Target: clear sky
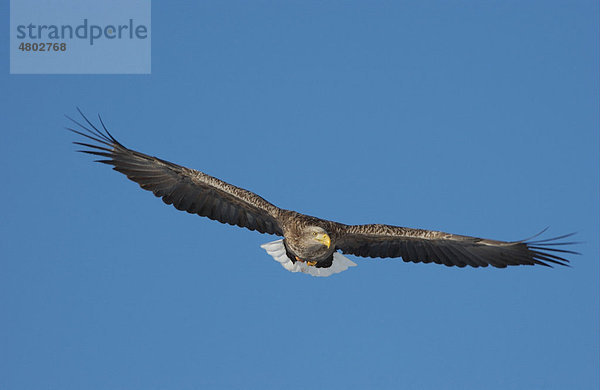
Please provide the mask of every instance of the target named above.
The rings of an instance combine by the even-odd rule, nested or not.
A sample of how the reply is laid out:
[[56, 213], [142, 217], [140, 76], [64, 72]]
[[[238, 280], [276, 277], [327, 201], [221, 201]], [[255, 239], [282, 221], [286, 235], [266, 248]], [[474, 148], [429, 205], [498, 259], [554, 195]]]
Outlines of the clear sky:
[[[2, 202], [0, 222], [0, 389], [228, 389], [232, 388], [343, 389], [589, 389], [598, 387], [599, 353], [599, 154], [598, 1], [433, 1], [379, 2], [305, 1], [153, 2], [151, 75], [8, 75], [8, 38], [0, 40]], [[400, 260], [355, 260], [359, 266], [324, 280], [287, 272], [259, 247], [271, 237], [179, 212], [86, 155], [77, 154], [63, 114], [76, 116], [76, 105], [92, 116], [101, 113], [111, 132], [127, 146], [200, 170], [258, 193], [278, 206], [346, 223], [384, 223], [507, 240], [523, 239], [550, 225], [545, 237], [576, 231], [581, 256], [572, 256], [572, 268], [455, 269], [433, 264], [408, 264]], [[1, 2], [0, 11], [7, 24], [8, 2]]]

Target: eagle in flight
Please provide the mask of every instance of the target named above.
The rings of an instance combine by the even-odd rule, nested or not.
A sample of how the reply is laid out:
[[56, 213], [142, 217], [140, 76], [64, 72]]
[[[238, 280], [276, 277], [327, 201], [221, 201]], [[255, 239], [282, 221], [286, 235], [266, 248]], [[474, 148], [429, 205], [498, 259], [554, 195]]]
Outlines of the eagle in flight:
[[376, 258], [401, 258], [406, 262], [434, 263], [460, 267], [485, 267], [489, 265], [503, 269], [510, 265], [567, 265], [568, 260], [561, 256], [578, 253], [561, 248], [574, 243], [560, 241], [572, 234], [536, 241], [525, 240], [509, 242], [452, 234], [443, 232], [378, 224], [356, 225], [347, 225], [302, 214], [295, 211], [279, 208], [252, 192], [232, 185], [199, 171], [181, 166], [125, 147], [112, 136], [98, 115], [103, 131], [94, 126], [78, 108], [86, 125], [67, 116], [77, 127], [68, 129], [94, 142], [73, 142], [87, 149], [78, 151], [102, 157], [98, 162], [110, 165], [116, 170], [177, 209], [225, 223], [284, 238], [261, 245], [265, 250], [288, 271], [305, 273], [315, 276], [329, 276], [357, 265], [342, 254]]

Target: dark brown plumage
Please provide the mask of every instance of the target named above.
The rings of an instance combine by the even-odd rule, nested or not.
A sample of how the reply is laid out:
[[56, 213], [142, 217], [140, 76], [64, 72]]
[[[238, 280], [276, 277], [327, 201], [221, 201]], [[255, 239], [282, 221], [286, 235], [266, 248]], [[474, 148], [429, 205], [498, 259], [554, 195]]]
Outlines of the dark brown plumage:
[[[79, 151], [103, 157], [99, 162], [111, 165], [116, 170], [177, 209], [229, 224], [284, 237], [283, 244], [285, 255], [278, 260], [288, 269], [306, 272], [312, 268], [328, 268], [335, 263], [336, 250], [361, 257], [388, 258], [400, 257], [406, 262], [434, 263], [462, 267], [485, 267], [489, 265], [500, 268], [510, 265], [567, 265], [568, 261], [562, 255], [577, 253], [560, 247], [574, 243], [557, 241], [571, 235], [566, 235], [545, 240], [506, 242], [425, 230], [375, 224], [371, 225], [346, 225], [309, 216], [288, 210], [280, 209], [254, 193], [227, 183], [199, 171], [188, 168], [126, 148], [110, 134], [99, 116], [103, 131], [98, 130], [79, 110], [87, 126], [69, 117], [80, 129], [67, 128], [95, 143], [74, 142], [87, 148]], [[355, 263], [349, 261], [343, 270]], [[276, 251], [279, 247], [273, 247], [269, 253]], [[302, 262], [302, 267], [291, 269]]]

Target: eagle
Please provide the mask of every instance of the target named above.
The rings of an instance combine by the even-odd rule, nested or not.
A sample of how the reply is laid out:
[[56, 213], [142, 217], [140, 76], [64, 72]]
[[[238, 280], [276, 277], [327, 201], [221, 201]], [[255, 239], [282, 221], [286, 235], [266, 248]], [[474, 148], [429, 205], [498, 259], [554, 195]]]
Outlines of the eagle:
[[402, 258], [403, 262], [424, 263], [433, 263], [459, 267], [485, 267], [489, 265], [499, 268], [518, 265], [566, 266], [570, 261], [562, 256], [579, 253], [563, 248], [576, 243], [563, 241], [574, 233], [541, 240], [531, 241], [535, 236], [525, 240], [509, 242], [428, 230], [379, 224], [349, 225], [331, 221], [280, 208], [254, 193], [230, 184], [202, 172], [127, 148], [112, 136], [98, 114], [101, 131], [77, 108], [85, 123], [66, 116], [75, 126], [65, 128], [86, 138], [85, 142], [77, 141], [73, 143], [85, 148], [77, 151], [101, 157], [97, 162], [108, 164], [144, 189], [150, 191], [168, 205], [173, 205], [176, 209], [224, 223], [283, 238], [260, 246], [287, 270], [324, 278], [357, 265], [343, 254], [374, 258]]

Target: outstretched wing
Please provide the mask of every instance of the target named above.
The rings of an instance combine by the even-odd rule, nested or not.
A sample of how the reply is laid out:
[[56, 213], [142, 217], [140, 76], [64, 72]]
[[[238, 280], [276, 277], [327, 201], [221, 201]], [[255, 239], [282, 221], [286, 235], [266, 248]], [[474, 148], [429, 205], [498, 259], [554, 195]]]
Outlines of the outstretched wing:
[[99, 117], [104, 131], [99, 130], [79, 111], [88, 126], [67, 117], [81, 129], [68, 129], [95, 142], [96, 143], [73, 142], [87, 148], [79, 151], [107, 158], [96, 161], [111, 165], [113, 169], [124, 174], [131, 180], [137, 183], [144, 189], [152, 192], [167, 204], [172, 204], [175, 208], [222, 222], [269, 234], [284, 235], [278, 220], [280, 209], [250, 191], [234, 186], [196, 170], [191, 169], [126, 148], [110, 134]]
[[510, 265], [532, 265], [537, 264], [547, 266], [552, 264], [565, 265], [570, 261], [558, 255], [573, 254], [578, 253], [556, 247], [575, 243], [558, 241], [572, 235], [570, 234], [545, 240], [508, 242], [451, 234], [442, 232], [374, 224], [376, 225], [338, 225], [336, 247], [344, 253], [364, 257], [394, 258], [401, 257], [406, 262], [413, 262], [434, 263], [452, 266], [464, 267], [468, 265], [474, 267], [485, 267], [489, 265], [500, 268], [504, 268]]

